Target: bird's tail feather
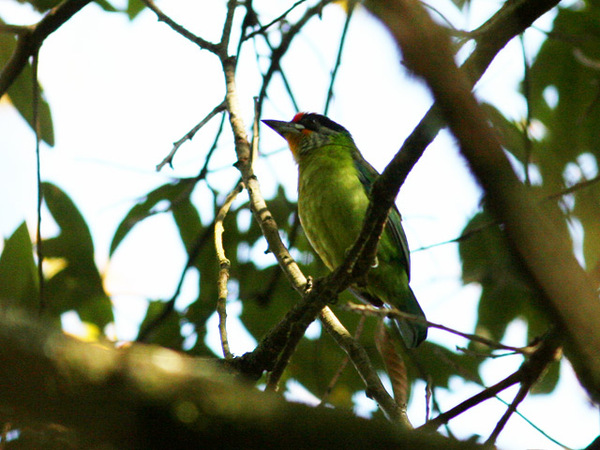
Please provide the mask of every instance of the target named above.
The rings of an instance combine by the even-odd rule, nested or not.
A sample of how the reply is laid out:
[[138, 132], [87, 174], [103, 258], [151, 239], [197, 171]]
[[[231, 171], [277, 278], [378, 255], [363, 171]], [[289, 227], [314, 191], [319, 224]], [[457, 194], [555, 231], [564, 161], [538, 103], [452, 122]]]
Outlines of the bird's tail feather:
[[[416, 348], [420, 343], [426, 339], [427, 335], [427, 325], [416, 321], [402, 318], [397, 318], [393, 321], [397, 326], [400, 333], [405, 343], [408, 348]], [[403, 308], [403, 312], [425, 319], [425, 315], [411, 289], [409, 287], [410, 294], [412, 298], [410, 300], [407, 304], [407, 308]]]

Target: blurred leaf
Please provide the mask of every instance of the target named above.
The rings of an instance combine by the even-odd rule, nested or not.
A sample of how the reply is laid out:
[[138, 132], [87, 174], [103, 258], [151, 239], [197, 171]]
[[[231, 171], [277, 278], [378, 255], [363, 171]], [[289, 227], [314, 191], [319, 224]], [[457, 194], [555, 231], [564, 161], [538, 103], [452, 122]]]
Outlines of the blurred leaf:
[[27, 3], [32, 5], [37, 11], [41, 12], [45, 12], [51, 9], [60, 4], [63, 0], [17, 0], [21, 3]]
[[575, 193], [575, 203], [573, 213], [579, 220], [583, 228], [583, 253], [586, 267], [588, 271], [593, 274], [596, 281], [596, 286], [600, 285], [600, 233], [597, 232], [600, 228], [600, 186], [597, 184], [581, 189]]
[[49, 210], [61, 231], [57, 237], [46, 240], [44, 244], [44, 252], [46, 256], [53, 257], [68, 257], [78, 265], [93, 264], [94, 252], [94, 246], [90, 231], [83, 217], [71, 199], [60, 188], [50, 183], [46, 182], [42, 184], [44, 200]]
[[465, 5], [470, 6], [471, 2], [471, 0], [452, 0], [452, 4], [453, 2], [458, 8], [462, 10]]
[[529, 107], [534, 119], [540, 121], [545, 127], [546, 132], [541, 146], [534, 151], [545, 183], [550, 193], [564, 188], [563, 178], [565, 166], [570, 162], [575, 162], [580, 154], [590, 152], [597, 160], [600, 155], [600, 142], [597, 131], [600, 125], [600, 92], [597, 67], [600, 62], [600, 8], [592, 3], [587, 3], [582, 8], [566, 9], [559, 9], [550, 38], [544, 42], [530, 70], [531, 83], [530, 102]]
[[43, 249], [45, 257], [65, 260], [59, 271], [47, 280], [45, 293], [47, 302], [51, 311], [57, 317], [64, 312], [71, 310], [76, 311], [82, 320], [88, 322], [96, 324], [101, 328], [114, 320], [110, 299], [104, 290], [102, 279], [94, 261], [94, 247], [90, 231], [79, 211], [70, 198], [55, 185], [48, 183], [42, 183], [44, 199], [47, 207], [60, 229], [59, 235], [43, 241]]
[[0, 257], [0, 300], [3, 305], [11, 305], [32, 310], [39, 310], [39, 285], [37, 273], [37, 267], [34, 260], [31, 240], [28, 231], [26, 223], [24, 221], [15, 231], [9, 239], [5, 240], [4, 244], [4, 248]]
[[552, 392], [555, 388], [558, 383], [559, 378], [560, 374], [560, 368], [561, 364], [559, 359], [550, 363], [540, 378], [533, 386], [530, 392], [533, 394], [548, 394]]
[[[197, 181], [193, 178], [185, 178], [161, 186], [148, 194], [130, 210], [118, 227], [111, 243], [109, 254], [112, 255], [122, 241], [135, 225], [147, 218], [159, 212], [166, 212], [175, 204], [188, 201], [191, 192]], [[168, 205], [159, 210], [157, 209], [157, 205], [163, 201], [168, 202]]]
[[514, 155], [517, 159], [523, 163], [527, 162], [527, 157], [525, 147], [524, 133], [516, 124], [508, 120], [499, 110], [489, 103], [484, 103], [481, 105], [493, 127], [499, 136], [501, 145], [508, 151]]
[[[166, 319], [162, 321], [160, 326], [156, 328], [151, 341], [154, 344], [177, 350], [181, 350], [184, 339], [181, 334], [181, 317], [178, 311], [174, 310]], [[143, 329], [164, 310], [165, 302], [161, 301], [150, 301], [148, 307], [145, 317], [141, 325], [140, 329]]]
[[96, 4], [98, 4], [104, 11], [111, 12], [119, 12], [119, 10], [117, 9], [110, 3], [106, 0], [94, 0]]
[[498, 342], [502, 340], [508, 324], [518, 317], [530, 320], [531, 332], [545, 331], [544, 319], [533, 310], [531, 305], [538, 304], [538, 295], [519, 259], [509, 246], [499, 225], [495, 224], [491, 215], [484, 211], [475, 215], [462, 232], [469, 236], [459, 242], [459, 251], [462, 264], [463, 279], [464, 283], [477, 282], [482, 286], [482, 293], [479, 304], [476, 332]]
[[414, 378], [422, 378], [424, 374], [429, 377], [433, 386], [438, 387], [449, 388], [449, 381], [452, 376], [458, 376], [468, 381], [472, 381], [479, 384], [483, 384], [478, 372], [481, 359], [462, 353], [456, 353], [446, 348], [431, 342], [423, 342], [416, 351], [412, 351], [410, 357], [406, 357], [407, 365], [409, 369], [409, 374]]
[[133, 20], [145, 7], [144, 3], [140, 0], [129, 0], [126, 12], [130, 20]]
[[171, 208], [175, 222], [179, 231], [182, 242], [188, 253], [192, 250], [193, 246], [198, 238], [202, 229], [202, 226], [199, 213], [194, 205], [193, 205], [188, 196], [175, 203], [173, 203]]
[[[13, 105], [19, 113], [34, 131], [33, 118], [33, 72], [31, 64], [28, 62], [21, 73], [14, 81], [7, 92], [8, 97]], [[40, 135], [41, 140], [50, 146], [54, 146], [54, 135], [52, 118], [50, 108], [44, 97], [42, 87], [38, 86], [40, 95], [38, 106], [38, 115]], [[16, 39], [8, 33], [0, 33], [0, 67], [4, 66], [10, 58], [16, 45]], [[0, 24], [5, 23], [0, 20]]]

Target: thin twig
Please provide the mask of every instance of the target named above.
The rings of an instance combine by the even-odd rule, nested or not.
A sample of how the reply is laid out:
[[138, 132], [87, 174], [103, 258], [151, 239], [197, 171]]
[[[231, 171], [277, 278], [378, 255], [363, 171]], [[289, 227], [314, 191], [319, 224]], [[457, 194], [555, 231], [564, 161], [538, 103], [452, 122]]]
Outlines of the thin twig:
[[371, 361], [363, 347], [358, 343], [328, 307], [324, 307], [320, 313], [320, 320], [324, 327], [342, 349], [347, 353], [359, 374], [365, 383], [367, 396], [376, 401], [381, 409], [391, 422], [396, 423], [408, 429], [413, 429], [409, 420], [404, 407], [399, 406], [390, 394], [386, 390], [372, 365]]
[[242, 182], [238, 182], [234, 189], [230, 192], [215, 218], [214, 235], [215, 249], [219, 266], [217, 311], [219, 318], [219, 329], [223, 354], [225, 359], [231, 359], [232, 357], [229, 347], [226, 328], [226, 319], [227, 315], [226, 308], [226, 303], [228, 295], [227, 283], [229, 279], [230, 261], [227, 259], [223, 245], [223, 235], [224, 231], [223, 222], [233, 202], [243, 188]]
[[[563, 448], [565, 450], [574, 450], [560, 442], [551, 436], [537, 425], [525, 416], [519, 411], [515, 409], [515, 413], [529, 425], [538, 432], [546, 438], [552, 442]], [[498, 396], [495, 398], [506, 406], [509, 406], [509, 403], [505, 401]]]
[[209, 227], [205, 228], [201, 234], [199, 234], [193, 246], [189, 251], [185, 267], [182, 271], [178, 284], [173, 295], [166, 303], [162, 311], [145, 326], [141, 328], [136, 339], [137, 342], [147, 342], [150, 338], [152, 334], [170, 315], [174, 311], [175, 303], [180, 294], [187, 271], [193, 266], [194, 262], [202, 249], [209, 241], [214, 232], [214, 221]]
[[488, 445], [493, 446], [502, 430], [503, 430], [510, 417], [516, 410], [518, 406], [525, 398], [531, 386], [521, 384], [518, 392], [513, 401], [503, 415], [500, 420], [496, 425], [493, 431], [486, 441], [484, 445]]
[[32, 101], [33, 121], [32, 119], [36, 142], [35, 146], [36, 162], [37, 201], [36, 248], [37, 259], [38, 261], [37, 269], [39, 288], [39, 310], [40, 314], [44, 313], [47, 307], [45, 293], [45, 279], [43, 271], [44, 256], [41, 230], [42, 224], [42, 212], [43, 192], [41, 172], [41, 160], [40, 147], [41, 141], [39, 115], [39, 105], [40, 97], [38, 77], [38, 71], [39, 53], [37, 52], [33, 55], [32, 68]]
[[219, 53], [218, 51], [219, 56], [222, 60], [229, 57], [228, 48], [231, 36], [231, 32], [235, 10], [238, 4], [238, 0], [228, 0], [227, 5], [227, 13], [223, 28], [222, 35], [220, 41], [218, 45]]
[[[326, 389], [321, 397], [321, 400], [319, 406], [325, 405], [326, 401], [333, 390], [344, 371], [350, 361], [348, 354], [346, 354], [340, 363], [339, 367], [335, 373]], [[358, 342], [364, 328], [364, 325], [366, 320], [366, 316], [361, 316], [357, 325], [356, 329], [354, 333], [354, 339]]]
[[299, 342], [304, 335], [306, 328], [300, 323], [296, 322], [291, 324], [291, 327], [285, 345], [280, 353], [274, 366], [270, 373], [266, 386], [266, 390], [276, 392], [279, 390], [279, 382], [283, 374], [285, 369], [288, 365], [291, 358], [294, 353]]
[[558, 357], [560, 350], [559, 336], [555, 330], [549, 333], [540, 343], [530, 357], [524, 361], [518, 370], [503, 380], [493, 386], [487, 388], [476, 395], [468, 399], [445, 413], [441, 414], [418, 428], [425, 431], [434, 431], [440, 426], [471, 408], [490, 398], [494, 397], [500, 392], [515, 384], [520, 383], [526, 386], [527, 392], [544, 371], [548, 365]]
[[444, 325], [432, 322], [417, 316], [403, 312], [393, 307], [385, 308], [379, 308], [372, 305], [360, 304], [349, 302], [339, 307], [352, 311], [373, 316], [381, 317], [400, 318], [417, 322], [426, 325], [431, 328], [436, 328], [465, 338], [485, 345], [491, 348], [502, 350], [506, 350], [512, 352], [526, 355], [531, 353], [531, 347], [525, 347], [521, 348], [506, 345], [492, 340], [479, 335], [462, 332]]
[[208, 173], [208, 166], [215, 151], [218, 145], [218, 142], [222, 133], [225, 120], [225, 115], [221, 115], [221, 120], [214, 139], [212, 144], [206, 156], [203, 166], [196, 177], [197, 181], [205, 179]]
[[429, 431], [434, 431], [442, 425], [447, 423], [453, 418], [458, 416], [473, 407], [495, 396], [500, 392], [516, 384], [520, 381], [520, 373], [517, 371], [498, 383], [480, 392], [474, 396], [468, 399], [446, 412], [429, 421], [423, 425], [417, 428], [418, 430]]
[[173, 158], [175, 154], [181, 145], [187, 141], [192, 139], [199, 130], [204, 126], [215, 116], [219, 113], [224, 111], [226, 106], [224, 101], [218, 105], [203, 119], [179, 140], [174, 143], [172, 149], [166, 157], [156, 166], [156, 170], [159, 171], [167, 164], [172, 167]]
[[526, 103], [526, 114], [525, 123], [522, 135], [525, 152], [523, 164], [523, 168], [525, 176], [525, 185], [529, 187], [531, 186], [530, 173], [530, 168], [532, 153], [532, 142], [530, 134], [530, 129], [533, 115], [532, 112], [531, 84], [530, 75], [530, 67], [525, 46], [525, 41], [523, 33], [519, 39], [521, 46], [524, 67], [523, 82], [522, 87]]
[[325, 6], [334, 0], [321, 0], [319, 3], [312, 7], [307, 9], [303, 16], [287, 30], [287, 32], [283, 34], [279, 46], [271, 53], [271, 63], [267, 71], [263, 76], [263, 81], [259, 95], [259, 110], [262, 111], [262, 105], [266, 95], [267, 89], [273, 76], [276, 72], [281, 71], [280, 62], [282, 58], [290, 47], [292, 41], [298, 34], [307, 22], [316, 15], [320, 14]]
[[[480, 225], [476, 227], [463, 232], [460, 236], [452, 239], [424, 246], [411, 250], [412, 253], [428, 250], [440, 246], [463, 241], [468, 239], [472, 236], [481, 232], [493, 226], [496, 226], [502, 223], [498, 220], [491, 220], [488, 222]], [[582, 181], [560, 191], [545, 197], [539, 202], [540, 205], [547, 201], [555, 200], [578, 191], [592, 186], [600, 182], [600, 175], [599, 175], [588, 180]]]
[[[296, 111], [300, 111], [300, 108], [293, 93], [291, 85], [286, 74], [284, 70], [280, 66], [279, 72], [284, 88], [286, 91], [292, 104], [293, 109]], [[268, 35], [264, 34], [263, 37], [267, 45], [272, 53], [273, 53], [275, 49], [271, 43], [270, 39], [269, 39]], [[260, 108], [262, 101], [258, 103]], [[266, 89], [265, 91], [260, 91], [266, 93]]]
[[347, 15], [341, 36], [337, 55], [333, 70], [332, 72], [324, 109], [324, 115], [328, 114], [330, 104], [333, 97], [333, 89], [337, 74], [341, 64], [341, 60], [344, 47], [350, 22], [358, 0], [349, 0], [347, 3]]
[[292, 11], [298, 6], [307, 0], [299, 0], [295, 3], [287, 10], [282, 14], [267, 24], [252, 32], [245, 36], [243, 40], [247, 40], [252, 38], [260, 34], [264, 34], [266, 30], [276, 23], [282, 20]]
[[153, 0], [142, 0], [143, 3], [151, 10], [155, 13], [159, 21], [163, 22], [176, 32], [201, 48], [216, 54], [219, 52], [219, 46], [200, 37], [191, 32], [184, 27], [177, 23], [167, 15], [155, 4]]
[[554, 329], [541, 342], [536, 350], [530, 359], [524, 362], [519, 370], [521, 374], [521, 385], [517, 394], [487, 440], [485, 444], [493, 445], [512, 414], [516, 412], [518, 406], [525, 398], [532, 387], [539, 379], [546, 370], [549, 364], [560, 357], [561, 352], [558, 335]]

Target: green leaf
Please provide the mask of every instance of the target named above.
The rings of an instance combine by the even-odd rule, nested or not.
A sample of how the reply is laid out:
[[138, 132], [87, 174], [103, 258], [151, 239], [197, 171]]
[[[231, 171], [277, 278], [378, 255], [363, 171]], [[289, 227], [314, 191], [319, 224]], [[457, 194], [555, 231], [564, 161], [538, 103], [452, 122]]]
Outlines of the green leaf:
[[[564, 173], [566, 165], [570, 163], [577, 163], [577, 158], [584, 153], [591, 153], [597, 160], [600, 156], [600, 142], [597, 131], [600, 124], [600, 105], [598, 101], [597, 66], [600, 59], [600, 7], [588, 2], [584, 7], [575, 9], [559, 9], [554, 24], [552, 36], [578, 36], [578, 39], [546, 39], [530, 69], [531, 86], [529, 107], [534, 119], [539, 121], [546, 127], [542, 145], [535, 149], [534, 157], [538, 163], [546, 185], [552, 194], [564, 187]], [[548, 101], [548, 93], [553, 93], [554, 101]]]
[[[499, 225], [495, 224], [490, 215], [486, 211], [475, 214], [462, 233], [468, 236], [459, 243], [459, 251], [463, 267], [463, 279], [465, 283], [476, 282], [482, 286], [482, 294], [479, 302], [476, 333], [498, 342], [502, 340], [509, 324], [516, 319], [524, 320], [527, 325], [528, 337], [529, 342], [546, 333], [549, 327], [549, 323], [543, 311], [537, 307], [540, 303], [539, 294], [520, 261], [509, 246]], [[546, 393], [553, 390], [558, 380], [558, 371], [553, 367], [540, 382], [536, 392]], [[473, 342], [468, 346], [479, 353], [491, 352], [490, 348]], [[557, 215], [556, 207], [545, 202], [547, 216]], [[567, 234], [565, 221], [556, 217], [555, 223], [563, 226], [562, 233]]]
[[90, 231], [83, 217], [71, 199], [59, 188], [55, 185], [44, 181], [42, 185], [44, 200], [49, 210], [61, 231], [58, 237], [46, 240], [44, 246], [44, 251], [47, 256], [54, 257], [61, 257], [68, 256], [74, 260], [78, 265], [93, 263], [94, 253], [94, 247]]
[[171, 208], [173, 216], [181, 237], [182, 242], [188, 253], [191, 251], [202, 231], [202, 226], [199, 213], [188, 197], [186, 197], [175, 203], [173, 203]]
[[559, 359], [550, 363], [546, 369], [538, 380], [533, 386], [530, 392], [533, 394], [548, 394], [552, 392], [555, 388], [558, 383], [559, 378], [560, 374], [560, 369], [561, 363]]
[[110, 3], [106, 0], [94, 0], [104, 11], [111, 12], [119, 12], [119, 10], [117, 9]]
[[583, 227], [584, 234], [583, 239], [583, 253], [587, 271], [593, 274], [596, 278], [600, 272], [600, 235], [598, 231], [600, 228], [600, 186], [595, 185], [578, 190], [575, 194], [575, 203], [573, 211], [573, 215], [577, 217]]
[[[188, 201], [189, 196], [196, 182], [194, 178], [182, 179], [163, 185], [148, 194], [130, 210], [118, 227], [111, 243], [109, 255], [112, 255], [122, 241], [133, 228], [136, 224], [149, 217], [160, 212], [165, 212], [170, 210], [171, 206], [180, 202]], [[156, 205], [163, 201], [168, 201], [168, 206], [159, 210]]]
[[[9, 88], [7, 92], [8, 97], [19, 113], [34, 131], [33, 116], [33, 72], [31, 64], [27, 63], [21, 73]], [[43, 90], [38, 83], [40, 96], [38, 104], [38, 115], [40, 136], [41, 140], [50, 146], [54, 146], [54, 133], [51, 113], [50, 108], [43, 95]], [[14, 37], [6, 33], [0, 33], [0, 67], [4, 66], [10, 58], [16, 45], [16, 41]], [[0, 24], [4, 23], [0, 19]]]
[[509, 246], [499, 225], [495, 223], [491, 215], [484, 211], [475, 215], [464, 229], [463, 234], [469, 236], [459, 242], [459, 252], [462, 263], [463, 280], [465, 283], [476, 282], [482, 286], [482, 293], [479, 305], [476, 332], [497, 341], [501, 341], [509, 323], [518, 317], [535, 316], [529, 309], [530, 305], [538, 303], [537, 293], [519, 259]]
[[145, 4], [140, 0], [129, 0], [126, 12], [130, 20], [132, 20], [145, 8]]
[[[166, 319], [162, 321], [159, 327], [157, 327], [152, 335], [152, 343], [180, 351], [183, 343], [183, 338], [181, 334], [181, 317], [179, 311], [173, 310]], [[161, 301], [151, 301], [149, 304], [146, 315], [141, 325], [140, 329], [144, 329], [149, 323], [162, 313], [165, 307], [165, 302]]]
[[40, 12], [45, 12], [51, 9], [60, 4], [63, 0], [19, 0], [20, 3], [27, 3], [31, 4], [34, 8]]
[[0, 257], [0, 300], [3, 305], [11, 305], [33, 310], [39, 309], [39, 285], [37, 273], [37, 267], [34, 260], [31, 240], [28, 231], [26, 223], [24, 221], [15, 231], [10, 238], [5, 241], [3, 251]]
[[70, 198], [55, 185], [48, 183], [43, 183], [42, 187], [46, 205], [60, 229], [59, 235], [43, 241], [43, 251], [46, 258], [61, 260], [63, 267], [47, 280], [45, 293], [47, 302], [55, 317], [69, 310], [75, 310], [80, 316], [82, 320], [96, 324], [101, 328], [113, 321], [112, 305], [108, 296], [104, 290], [102, 279], [94, 260], [94, 247], [90, 231], [80, 212]]
[[481, 105], [484, 110], [494, 129], [498, 134], [502, 146], [516, 157], [520, 162], [527, 162], [527, 156], [525, 146], [524, 132], [513, 122], [509, 121], [499, 110], [489, 103], [484, 103]]
[[409, 374], [413, 379], [420, 378], [427, 382], [431, 382], [433, 386], [447, 388], [449, 388], [449, 381], [452, 376], [458, 376], [468, 381], [472, 381], [479, 384], [483, 384], [478, 372], [478, 368], [482, 359], [473, 356], [461, 353], [456, 353], [446, 348], [434, 343], [426, 341], [422, 343], [416, 351], [412, 351], [410, 357], [405, 357]]

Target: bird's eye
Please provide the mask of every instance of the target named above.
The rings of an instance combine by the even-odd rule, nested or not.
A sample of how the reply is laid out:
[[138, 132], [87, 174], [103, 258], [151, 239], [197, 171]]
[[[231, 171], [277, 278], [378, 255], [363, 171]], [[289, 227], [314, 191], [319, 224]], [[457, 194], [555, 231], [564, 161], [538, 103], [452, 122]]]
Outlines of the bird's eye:
[[312, 117], [308, 117], [304, 124], [307, 129], [314, 131], [318, 130], [319, 126], [319, 125], [318, 121], [314, 118]]

